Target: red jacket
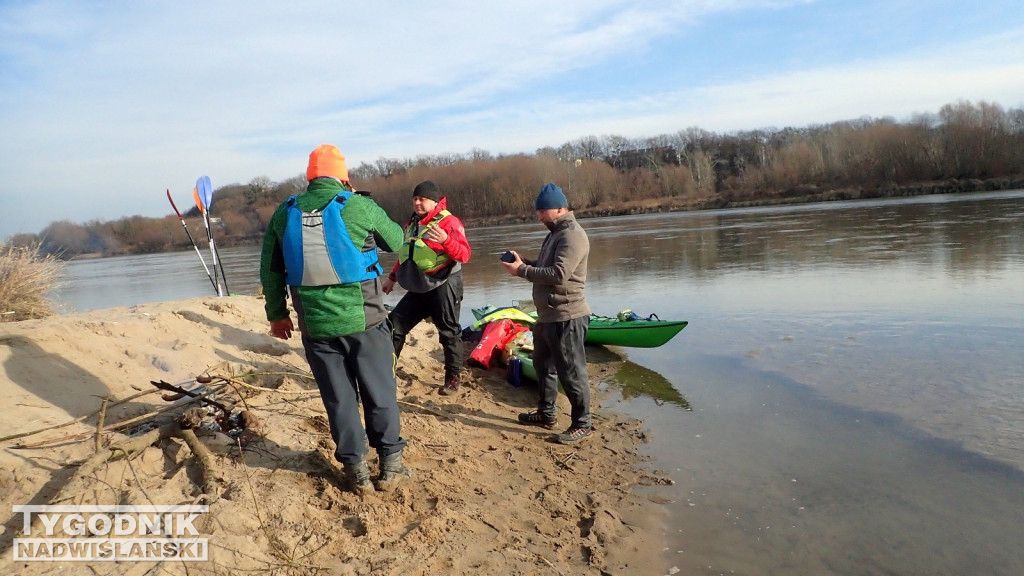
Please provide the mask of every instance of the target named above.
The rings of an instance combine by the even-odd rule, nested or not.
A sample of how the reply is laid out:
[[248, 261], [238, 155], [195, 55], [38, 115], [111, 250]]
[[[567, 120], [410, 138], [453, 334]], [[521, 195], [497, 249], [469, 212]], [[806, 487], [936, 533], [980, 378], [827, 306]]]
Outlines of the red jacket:
[[[423, 242], [435, 252], [445, 252], [452, 260], [462, 263], [469, 262], [471, 255], [471, 247], [466, 237], [463, 223], [452, 213], [440, 221], [438, 226], [446, 232], [448, 236], [444, 243], [438, 243], [424, 238]], [[407, 230], [418, 221], [429, 222], [441, 211], [446, 209], [447, 203], [447, 197], [441, 197], [434, 209], [418, 220], [414, 214], [403, 229]], [[401, 263], [397, 261], [389, 276], [390, 280], [395, 280], [397, 271]]]

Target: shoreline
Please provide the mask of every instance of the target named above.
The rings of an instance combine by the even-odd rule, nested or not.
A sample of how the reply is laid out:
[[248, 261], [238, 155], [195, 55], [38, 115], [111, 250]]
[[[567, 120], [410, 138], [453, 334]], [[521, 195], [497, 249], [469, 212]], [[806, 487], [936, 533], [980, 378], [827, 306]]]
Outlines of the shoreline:
[[[549, 442], [550, 432], [518, 425], [515, 414], [535, 406], [535, 391], [506, 384], [502, 370], [467, 369], [466, 387], [452, 398], [435, 393], [444, 373], [434, 327], [423, 323], [411, 335], [397, 370], [403, 434], [410, 440], [405, 459], [416, 475], [393, 492], [362, 498], [340, 489], [332, 473], [331, 448], [321, 401], [310, 379], [298, 338], [279, 341], [267, 335], [261, 299], [245, 295], [226, 301], [213, 296], [51, 317], [5, 325], [0, 341], [0, 386], [13, 400], [5, 411], [0, 436], [55, 426], [95, 412], [104, 396], [123, 398], [149, 391], [151, 380], [194, 385], [198, 374], [229, 375], [259, 389], [225, 387], [217, 397], [247, 407], [261, 422], [262, 433], [240, 450], [222, 435], [202, 439], [215, 455], [217, 500], [196, 525], [210, 539], [210, 570], [273, 570], [296, 565], [333, 574], [532, 573], [664, 573], [662, 507], [634, 489], [667, 483], [648, 469], [639, 449], [646, 439], [643, 423], [598, 408], [596, 434], [579, 445], [563, 446]], [[21, 515], [9, 512], [15, 504], [47, 504], [67, 483], [76, 469], [62, 464], [79, 462], [95, 454], [96, 418], [92, 416], [70, 426], [0, 443], [0, 486], [4, 491], [4, 532], [0, 536], [1, 570], [11, 566], [11, 543], [21, 528]], [[67, 503], [191, 504], [202, 491], [193, 454], [182, 442], [170, 438], [141, 452], [135, 460], [111, 462], [94, 473], [96, 484]], [[145, 395], [107, 411], [106, 423], [116, 423], [169, 405], [157, 395]], [[41, 574], [55, 566], [51, 561], [18, 564], [19, 573]], [[101, 433], [101, 451], [128, 438], [121, 430]], [[60, 564], [72, 574], [89, 573], [80, 562]], [[559, 397], [560, 421], [568, 422], [568, 401]], [[166, 573], [184, 573], [182, 563], [164, 563]], [[129, 573], [138, 564], [118, 563], [114, 573]], [[595, 385], [604, 364], [595, 364], [591, 383]], [[595, 407], [607, 393], [597, 385]]]

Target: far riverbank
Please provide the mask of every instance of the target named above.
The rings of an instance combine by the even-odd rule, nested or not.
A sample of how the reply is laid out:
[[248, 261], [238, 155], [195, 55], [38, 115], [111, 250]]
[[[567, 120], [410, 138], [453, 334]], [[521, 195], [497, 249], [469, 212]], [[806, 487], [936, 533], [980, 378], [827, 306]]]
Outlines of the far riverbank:
[[[813, 185], [800, 186], [771, 197], [758, 197], [749, 193], [721, 194], [713, 198], [693, 201], [677, 197], [644, 199], [637, 201], [607, 204], [584, 208], [573, 208], [577, 218], [590, 218], [644, 214], [774, 206], [853, 200], [912, 197], [917, 196], [998, 191], [1024, 189], [1024, 176], [986, 179], [952, 179], [876, 188], [847, 187], [843, 188], [825, 188]], [[527, 222], [536, 219], [532, 213], [488, 218], [464, 219], [467, 227], [474, 227]]]

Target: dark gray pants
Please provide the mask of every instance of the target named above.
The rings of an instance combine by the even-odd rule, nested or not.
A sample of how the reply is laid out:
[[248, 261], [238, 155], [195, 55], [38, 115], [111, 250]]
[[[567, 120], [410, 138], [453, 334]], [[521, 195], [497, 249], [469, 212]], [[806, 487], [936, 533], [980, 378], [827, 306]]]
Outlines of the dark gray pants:
[[464, 346], [461, 340], [460, 316], [464, 290], [462, 272], [458, 271], [451, 275], [445, 283], [432, 290], [422, 293], [407, 292], [388, 316], [393, 326], [393, 343], [396, 356], [400, 356], [408, 333], [419, 323], [429, 317], [437, 328], [444, 355], [445, 377], [457, 375], [463, 366], [464, 358]]
[[[330, 427], [331, 435], [337, 446], [335, 458], [344, 464], [361, 462], [366, 456], [365, 437], [381, 458], [402, 450], [407, 443], [401, 436], [396, 380], [394, 372], [395, 358], [389, 322], [384, 321], [362, 332], [332, 339], [318, 340], [303, 336], [305, 355], [318, 385]], [[359, 410], [361, 401], [366, 423], [365, 431], [361, 422]]]
[[559, 380], [570, 402], [572, 423], [573, 427], [591, 427], [589, 378], [587, 372], [584, 342], [589, 325], [589, 316], [562, 322], [538, 323], [533, 326], [534, 347], [533, 360], [539, 381], [540, 399], [538, 405], [538, 412], [545, 416], [553, 418], [556, 414], [556, 404]]

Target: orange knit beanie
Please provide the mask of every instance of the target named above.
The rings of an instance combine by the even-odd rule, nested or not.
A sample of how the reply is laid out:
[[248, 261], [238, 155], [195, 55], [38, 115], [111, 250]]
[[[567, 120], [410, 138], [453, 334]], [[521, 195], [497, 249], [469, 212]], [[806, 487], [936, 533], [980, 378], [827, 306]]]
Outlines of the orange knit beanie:
[[345, 158], [340, 152], [338, 148], [332, 145], [324, 144], [319, 146], [311, 152], [306, 174], [308, 182], [316, 178], [328, 176], [337, 178], [343, 182], [349, 182], [349, 177]]

